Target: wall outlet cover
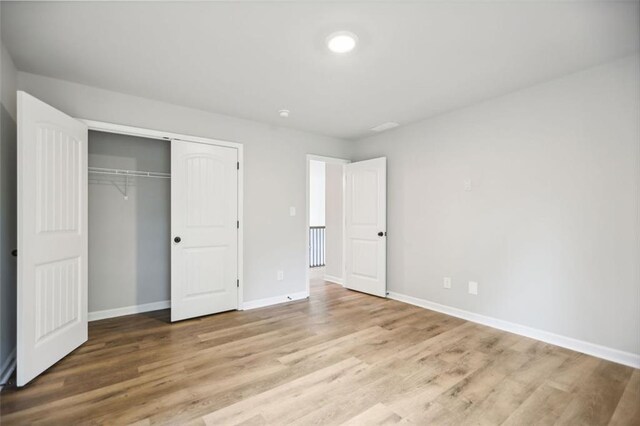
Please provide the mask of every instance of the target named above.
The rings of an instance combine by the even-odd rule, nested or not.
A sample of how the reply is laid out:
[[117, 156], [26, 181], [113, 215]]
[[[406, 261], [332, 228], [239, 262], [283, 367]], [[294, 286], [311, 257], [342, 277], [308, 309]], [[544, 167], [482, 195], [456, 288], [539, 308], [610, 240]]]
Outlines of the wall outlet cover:
[[277, 273], [277, 279], [278, 281], [282, 281], [284, 278], [284, 271], [280, 270], [278, 270]]
[[451, 287], [451, 278], [449, 277], [444, 277], [443, 282], [443, 287], [447, 289], [450, 289]]
[[468, 288], [469, 295], [470, 294], [477, 295], [478, 293], [478, 283], [473, 281], [469, 281]]

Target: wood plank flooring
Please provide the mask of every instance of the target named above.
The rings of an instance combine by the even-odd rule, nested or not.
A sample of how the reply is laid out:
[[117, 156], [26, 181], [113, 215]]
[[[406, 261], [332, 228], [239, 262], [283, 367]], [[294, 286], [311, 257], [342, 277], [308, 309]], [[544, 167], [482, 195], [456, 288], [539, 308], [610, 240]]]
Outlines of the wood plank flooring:
[[5, 424], [170, 424], [245, 425], [322, 424], [372, 425], [379, 424], [492, 424], [640, 425], [640, 371], [634, 369], [405, 304], [349, 291], [335, 284], [315, 282], [310, 300], [243, 312], [231, 312], [170, 324], [168, 310], [100, 321], [89, 324], [89, 341], [23, 389], [7, 388], [0, 395], [0, 423]]

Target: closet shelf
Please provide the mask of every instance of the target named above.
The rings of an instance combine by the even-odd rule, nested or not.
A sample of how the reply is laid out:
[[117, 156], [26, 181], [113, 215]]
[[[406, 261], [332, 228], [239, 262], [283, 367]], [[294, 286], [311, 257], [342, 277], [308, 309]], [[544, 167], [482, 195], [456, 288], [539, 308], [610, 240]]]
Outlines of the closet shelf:
[[95, 167], [89, 167], [88, 169], [89, 173], [98, 174], [111, 175], [115, 175], [129, 177], [138, 177], [157, 178], [168, 179], [171, 177], [171, 173], [145, 171], [129, 170], [115, 169]]

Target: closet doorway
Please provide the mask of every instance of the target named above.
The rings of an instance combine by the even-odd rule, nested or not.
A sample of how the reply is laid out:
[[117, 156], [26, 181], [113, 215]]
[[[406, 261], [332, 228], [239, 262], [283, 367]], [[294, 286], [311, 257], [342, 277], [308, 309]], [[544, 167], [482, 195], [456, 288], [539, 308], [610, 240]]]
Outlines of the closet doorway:
[[[125, 198], [143, 188], [134, 181], [140, 179], [170, 179], [170, 231], [157, 231], [169, 237], [165, 243], [170, 255], [160, 255], [158, 261], [170, 263], [171, 320], [175, 321], [239, 308], [242, 304], [242, 144], [73, 118], [22, 91], [18, 93], [18, 280], [17, 317], [17, 385], [24, 385], [87, 340], [88, 318], [89, 266], [100, 259], [93, 259], [89, 265], [88, 222], [100, 218], [88, 216], [89, 177], [118, 178], [118, 184], [110, 187]], [[163, 144], [170, 144], [170, 171], [112, 167], [88, 166], [89, 130], [115, 135], [122, 135], [156, 141], [161, 152]], [[100, 149], [109, 151], [107, 144]]]

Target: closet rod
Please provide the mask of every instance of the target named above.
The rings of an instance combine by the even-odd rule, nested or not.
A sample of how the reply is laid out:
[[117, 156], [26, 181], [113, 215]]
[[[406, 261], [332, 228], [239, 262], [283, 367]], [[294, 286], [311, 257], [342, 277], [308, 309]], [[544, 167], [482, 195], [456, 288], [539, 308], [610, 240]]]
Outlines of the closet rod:
[[89, 167], [88, 169], [89, 173], [98, 174], [113, 175], [133, 177], [163, 178], [167, 179], [171, 177], [171, 173], [159, 172], [143, 171], [129, 170], [115, 169], [95, 167]]

